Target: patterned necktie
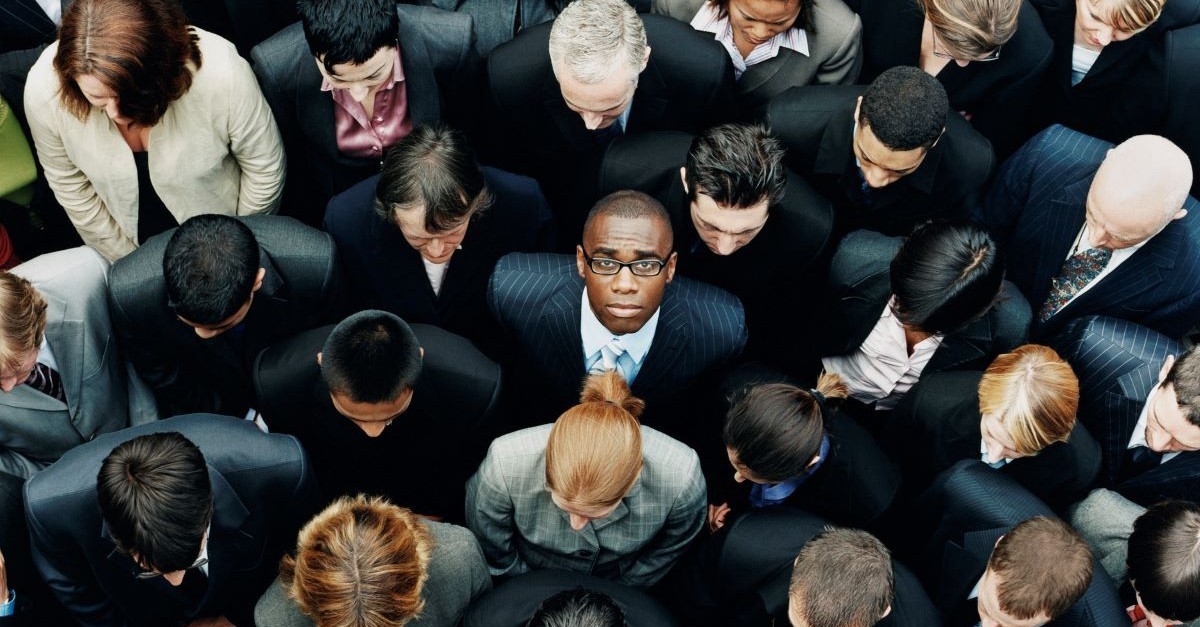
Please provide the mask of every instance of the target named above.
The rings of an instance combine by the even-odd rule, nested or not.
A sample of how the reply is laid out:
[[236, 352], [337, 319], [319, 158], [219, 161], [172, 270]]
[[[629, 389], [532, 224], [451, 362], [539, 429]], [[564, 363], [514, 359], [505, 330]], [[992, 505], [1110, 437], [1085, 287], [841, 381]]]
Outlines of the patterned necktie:
[[25, 383], [42, 393], [65, 403], [65, 393], [60, 375], [56, 370], [45, 364], [38, 362], [35, 365]]
[[1107, 265], [1112, 255], [1112, 250], [1091, 248], [1076, 254], [1065, 261], [1058, 276], [1052, 278], [1049, 294], [1039, 313], [1039, 322], [1045, 322], [1062, 308], [1081, 290], [1097, 277]]
[[589, 370], [589, 374], [601, 374], [610, 370], [615, 370], [628, 381], [629, 377], [629, 363], [631, 359], [619, 338], [613, 338], [610, 342], [600, 348], [600, 358], [594, 362]]

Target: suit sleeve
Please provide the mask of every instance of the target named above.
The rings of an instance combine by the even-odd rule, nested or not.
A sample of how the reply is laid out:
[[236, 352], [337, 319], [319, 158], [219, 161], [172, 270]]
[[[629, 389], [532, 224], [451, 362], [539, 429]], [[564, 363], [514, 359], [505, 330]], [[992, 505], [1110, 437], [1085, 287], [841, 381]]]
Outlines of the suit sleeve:
[[633, 565], [618, 578], [618, 583], [639, 588], [647, 588], [657, 583], [683, 554], [691, 542], [702, 531], [706, 518], [706, 484], [696, 456], [692, 451], [693, 470], [688, 473], [689, 480], [672, 505], [664, 525], [653, 541], [646, 545]]
[[0, 447], [0, 472], [13, 475], [27, 479], [43, 467], [25, 456], [17, 452], [6, 448]]
[[514, 504], [499, 465], [490, 450], [477, 472], [467, 483], [466, 496], [466, 525], [476, 536], [487, 560], [489, 572], [494, 576], [508, 576], [521, 574], [530, 570], [519, 555], [515, 542], [516, 531], [514, 519]]
[[[51, 515], [44, 522], [38, 507], [31, 505], [25, 509], [30, 532], [33, 561], [41, 577], [81, 627], [111, 627], [124, 625], [125, 621], [95, 579], [82, 551], [68, 539], [55, 537], [55, 533], [49, 526], [53, 521], [55, 512], [44, 512]], [[26, 497], [28, 504], [29, 494], [27, 482]]]
[[244, 215], [276, 212], [279, 207], [284, 184], [286, 161], [281, 136], [271, 111], [248, 64], [239, 57], [233, 61], [233, 74], [230, 78], [229, 129], [230, 150], [237, 161], [241, 172], [237, 214]]
[[860, 18], [854, 14], [851, 27], [837, 49], [829, 58], [821, 64], [815, 77], [815, 84], [829, 85], [833, 84], [842, 85], [853, 85], [860, 74], [862, 63], [862, 47], [861, 42], [862, 24]]

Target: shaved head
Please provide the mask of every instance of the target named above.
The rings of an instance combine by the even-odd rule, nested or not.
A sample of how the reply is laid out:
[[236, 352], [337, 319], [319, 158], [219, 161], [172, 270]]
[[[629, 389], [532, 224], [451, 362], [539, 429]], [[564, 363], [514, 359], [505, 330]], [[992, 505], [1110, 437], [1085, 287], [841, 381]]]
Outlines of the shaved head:
[[1161, 231], [1171, 220], [1181, 218], [1187, 213], [1182, 208], [1187, 199], [1192, 182], [1192, 170], [1189, 158], [1179, 147], [1163, 137], [1152, 135], [1140, 135], [1132, 138], [1111, 149], [1098, 170], [1090, 188], [1087, 201], [1089, 226], [1093, 245], [1114, 249], [1124, 248], [1141, 243]]

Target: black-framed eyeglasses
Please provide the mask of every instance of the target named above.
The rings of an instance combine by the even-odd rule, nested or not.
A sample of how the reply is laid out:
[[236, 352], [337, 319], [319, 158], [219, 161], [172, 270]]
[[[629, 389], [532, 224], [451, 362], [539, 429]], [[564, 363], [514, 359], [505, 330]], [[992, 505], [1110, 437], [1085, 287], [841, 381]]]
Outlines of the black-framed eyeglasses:
[[590, 269], [594, 274], [608, 276], [616, 275], [624, 268], [628, 268], [633, 275], [641, 277], [651, 277], [658, 276], [668, 263], [657, 259], [642, 259], [629, 262], [621, 262], [613, 259], [602, 257], [592, 257], [584, 250], [583, 255]]
[[939, 50], [939, 45], [940, 39], [935, 32], [933, 35], [933, 49], [932, 53], [936, 57], [957, 62], [989, 62], [999, 60], [1002, 46], [999, 46], [985, 56], [979, 58], [959, 59], [953, 56], [944, 50]]
[[[149, 580], [163, 575], [163, 572], [153, 571], [147, 571], [138, 566], [134, 566], [132, 573], [135, 578], [141, 580]], [[209, 561], [208, 557], [200, 557], [190, 566], [182, 570], [189, 570], [201, 567], [207, 565]]]

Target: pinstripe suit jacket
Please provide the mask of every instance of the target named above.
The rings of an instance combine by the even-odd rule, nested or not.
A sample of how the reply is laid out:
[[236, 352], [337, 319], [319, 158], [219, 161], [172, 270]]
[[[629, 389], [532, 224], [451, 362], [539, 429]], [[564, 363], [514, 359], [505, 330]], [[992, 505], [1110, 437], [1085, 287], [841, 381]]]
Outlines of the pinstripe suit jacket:
[[540, 425], [502, 436], [493, 442], [483, 463], [468, 483], [466, 504], [467, 526], [477, 535], [493, 575], [516, 575], [536, 569], [557, 568], [601, 576], [634, 587], [649, 587], [662, 578], [703, 526], [706, 518], [706, 486], [696, 453], [683, 444], [649, 427], [642, 427], [644, 465], [636, 483], [610, 516], [590, 522], [581, 532], [572, 530], [567, 513], [555, 506], [546, 485], [545, 450], [552, 425]]
[[[949, 618], [962, 605], [985, 570], [996, 541], [1018, 523], [1036, 516], [1056, 517], [1050, 508], [1006, 475], [976, 460], [964, 460], [942, 473], [917, 503], [916, 525], [930, 540], [924, 545], [922, 558], [918, 561], [919, 572], [936, 605]], [[1065, 613], [1049, 623], [1049, 627], [1128, 627], [1129, 623], [1115, 585], [1096, 559], [1090, 585], [1081, 598]], [[947, 622], [948, 627], [965, 627], [953, 622]]]
[[[578, 402], [581, 383], [586, 375], [580, 328], [580, 309], [585, 287], [571, 255], [513, 253], [501, 258], [492, 274], [488, 290], [489, 306], [516, 350], [516, 364], [511, 357], [506, 374], [513, 376], [512, 387], [525, 413], [520, 426], [553, 419]], [[660, 308], [658, 325], [651, 347], [631, 387], [634, 395], [646, 401], [647, 409], [642, 421], [690, 444], [693, 418], [687, 407], [697, 388], [740, 354], [747, 337], [741, 302], [723, 290], [677, 276], [665, 289]]]
[[1057, 350], [1072, 366], [1080, 381], [1080, 402], [1078, 416], [1101, 444], [1104, 459], [1101, 481], [1129, 499], [1147, 507], [1161, 500], [1172, 498], [1200, 501], [1200, 452], [1186, 452], [1157, 467], [1117, 484], [1116, 480], [1126, 459], [1126, 449], [1148, 395], [1157, 382], [1160, 369], [1168, 356], [1181, 354], [1184, 348], [1175, 341], [1144, 327], [1114, 318], [1091, 316], [1073, 321], [1055, 343]]
[[[989, 229], [1007, 252], [1007, 276], [1025, 295], [1036, 312], [1049, 294], [1051, 279], [1058, 274], [1083, 224], [1086, 199], [1094, 175], [1112, 145], [1056, 124], [1040, 133], [1003, 164], [981, 210], [975, 214], [975, 220]], [[1044, 323], [1034, 322], [1030, 335], [1035, 339], [1053, 337], [1072, 319], [1092, 314], [1105, 315], [1136, 322], [1172, 337], [1179, 337], [1200, 319], [1200, 203], [1190, 196], [1183, 206], [1189, 212], [1184, 218], [1174, 221], [1103, 279]]]

